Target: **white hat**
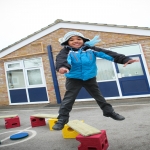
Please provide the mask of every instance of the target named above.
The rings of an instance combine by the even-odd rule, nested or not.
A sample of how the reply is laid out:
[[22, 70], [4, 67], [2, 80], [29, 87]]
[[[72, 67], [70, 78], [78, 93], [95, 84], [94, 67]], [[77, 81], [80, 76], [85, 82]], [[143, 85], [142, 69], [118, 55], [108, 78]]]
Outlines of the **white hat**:
[[73, 36], [78, 36], [80, 37], [85, 41], [83, 42], [90, 41], [90, 39], [84, 37], [83, 34], [79, 33], [81, 32], [72, 31], [67, 33], [66, 33], [63, 38], [60, 38], [59, 41], [60, 42], [62, 46], [67, 44], [65, 43]]

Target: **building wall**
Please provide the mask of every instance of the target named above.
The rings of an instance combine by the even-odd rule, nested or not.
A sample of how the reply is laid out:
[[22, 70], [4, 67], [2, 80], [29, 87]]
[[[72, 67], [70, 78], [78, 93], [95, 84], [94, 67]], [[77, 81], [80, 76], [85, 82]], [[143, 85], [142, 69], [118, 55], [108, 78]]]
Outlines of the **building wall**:
[[8, 95], [7, 90], [5, 77], [4, 62], [3, 60], [0, 60], [0, 105], [8, 105], [9, 104], [8, 99]]
[[[59, 38], [65, 36], [63, 35], [69, 31], [72, 31], [72, 29], [59, 29], [31, 43], [9, 54], [1, 59], [0, 60], [0, 105], [9, 105], [8, 95], [7, 90], [5, 74], [4, 66], [4, 62], [14, 61], [22, 59], [41, 57], [42, 57], [43, 64], [45, 77], [47, 88], [48, 95], [49, 97], [50, 103], [54, 104], [57, 103], [56, 98], [50, 67], [50, 66], [47, 53], [47, 46], [50, 45], [52, 46], [52, 50], [54, 59], [55, 61], [56, 56], [58, 53], [62, 48], [59, 43], [58, 40]], [[102, 41], [96, 45], [99, 47], [106, 48], [124, 45], [128, 45], [130, 44], [137, 43], [141, 44], [144, 54], [148, 68], [150, 74], [150, 37], [146, 36], [139, 36], [127, 34], [110, 33], [106, 32], [102, 32], [79, 30], [75, 30], [84, 34], [84, 36], [89, 38], [91, 39], [96, 35], [100, 35]], [[63, 97], [65, 90], [65, 80], [64, 75], [57, 73], [57, 77], [59, 85], [61, 97], [63, 98]]]

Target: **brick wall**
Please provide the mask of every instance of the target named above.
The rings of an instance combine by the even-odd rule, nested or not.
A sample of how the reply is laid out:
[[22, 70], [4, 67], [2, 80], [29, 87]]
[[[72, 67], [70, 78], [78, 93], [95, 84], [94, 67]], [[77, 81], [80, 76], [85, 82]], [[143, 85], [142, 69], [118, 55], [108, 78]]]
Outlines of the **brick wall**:
[[6, 83], [5, 73], [4, 66], [4, 61], [0, 60], [0, 105], [8, 105], [9, 103], [7, 90]]
[[[4, 62], [13, 61], [22, 59], [27, 58], [25, 59], [31, 58], [42, 57], [43, 62], [44, 72], [48, 93], [49, 99], [52, 104], [53, 104], [57, 103], [56, 98], [51, 72], [47, 53], [47, 45], [51, 45], [54, 59], [55, 61], [56, 56], [58, 53], [62, 48], [59, 43], [58, 40], [59, 38], [64, 36], [64, 34], [70, 31], [72, 31], [72, 29], [60, 29], [53, 32], [21, 48], [10, 54], [9, 54], [2, 59], [0, 59], [0, 105], [7, 105], [9, 104], [8, 95], [7, 91], [5, 74], [4, 67]], [[100, 35], [100, 36], [102, 40], [97, 46], [105, 48], [108, 48], [114, 46], [127, 45], [135, 43], [140, 43], [143, 49], [143, 50], [148, 68], [148, 69], [150, 73], [150, 37], [144, 36], [139, 36], [127, 34], [110, 33], [106, 32], [87, 31], [83, 30], [74, 30], [80, 32], [84, 34], [84, 36], [91, 39], [96, 35]], [[65, 79], [64, 75], [57, 73], [57, 77], [59, 84], [60, 92], [62, 99], [65, 91]], [[39, 43], [43, 43], [43, 51], [41, 45]]]

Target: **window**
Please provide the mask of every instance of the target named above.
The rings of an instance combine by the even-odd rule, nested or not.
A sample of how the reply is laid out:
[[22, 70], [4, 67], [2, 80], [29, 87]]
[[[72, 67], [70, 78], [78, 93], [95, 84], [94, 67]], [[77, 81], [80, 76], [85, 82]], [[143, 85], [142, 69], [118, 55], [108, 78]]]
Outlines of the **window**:
[[16, 63], [12, 64], [8, 64], [8, 68], [12, 69], [16, 68], [19, 68], [20, 67], [20, 63]]
[[25, 85], [23, 71], [22, 69], [18, 70], [8, 71], [7, 72], [8, 85], [10, 89], [17, 88], [21, 88], [25, 87]]
[[97, 81], [110, 80], [115, 79], [115, 76], [112, 64], [112, 62], [104, 59], [97, 59], [97, 69], [98, 67], [97, 76]]
[[31, 70], [27, 70], [28, 81], [29, 85], [33, 85], [42, 84], [42, 78], [40, 69], [35, 69]]
[[27, 59], [14, 62], [12, 62], [6, 63], [6, 68], [7, 80], [9, 89], [20, 88], [25, 88], [26, 86], [31, 87], [35, 87], [44, 85], [43, 74], [42, 62], [41, 58], [35, 58], [33, 59]]
[[34, 59], [30, 59], [24, 60], [24, 67], [27, 68], [40, 67], [42, 65], [41, 58], [38, 58]]
[[138, 45], [128, 45], [126, 46], [122, 46], [114, 47], [110, 48], [110, 50], [121, 54], [127, 55], [140, 54], [141, 52], [140, 46]]
[[[118, 64], [117, 63], [118, 67], [121, 77], [125, 77], [138, 76], [144, 75], [141, 64], [140, 62], [136, 62], [136, 63], [131, 64], [133, 65], [128, 65], [125, 67], [124, 68], [122, 64]], [[132, 59], [137, 59], [138, 61], [139, 57], [135, 57]]]

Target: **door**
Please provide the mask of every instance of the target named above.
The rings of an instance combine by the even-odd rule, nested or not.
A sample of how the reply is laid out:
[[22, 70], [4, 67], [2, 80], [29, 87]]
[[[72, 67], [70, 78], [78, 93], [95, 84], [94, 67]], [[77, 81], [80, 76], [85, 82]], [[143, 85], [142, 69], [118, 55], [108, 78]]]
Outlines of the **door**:
[[133, 63], [134, 64], [130, 64], [125, 67], [124, 68], [122, 64], [115, 64], [116, 69], [118, 76], [118, 78], [120, 86], [122, 93], [123, 96], [136, 95], [146, 94], [150, 94], [150, 89], [146, 74], [142, 60], [141, 56], [139, 55], [131, 55], [130, 57], [133, 59], [139, 59], [139, 62]]

